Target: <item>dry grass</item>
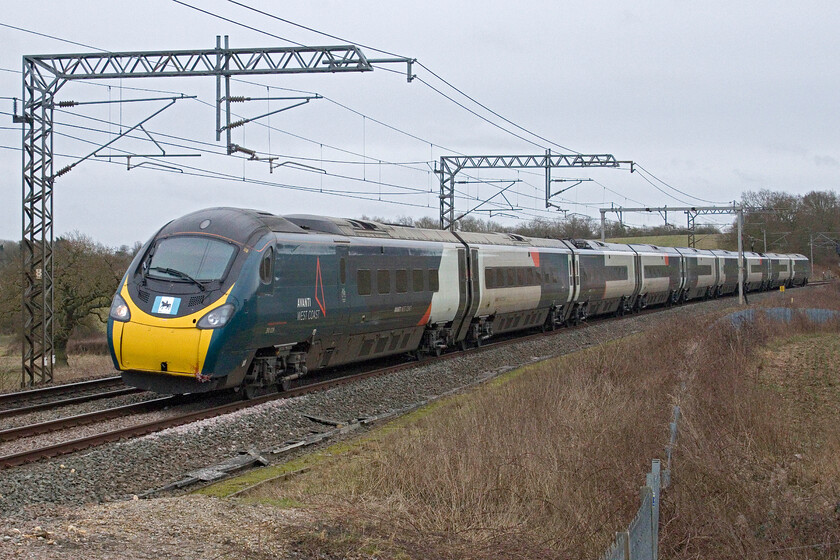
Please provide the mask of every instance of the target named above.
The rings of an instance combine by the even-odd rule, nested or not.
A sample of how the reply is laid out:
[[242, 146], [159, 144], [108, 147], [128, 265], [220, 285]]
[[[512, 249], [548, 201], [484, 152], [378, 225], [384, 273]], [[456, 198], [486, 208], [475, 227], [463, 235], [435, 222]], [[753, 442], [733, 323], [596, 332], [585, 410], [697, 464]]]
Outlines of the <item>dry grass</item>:
[[826, 285], [816, 286], [811, 286], [804, 289], [798, 288], [787, 290], [783, 293], [771, 298], [767, 298], [755, 304], [756, 307], [774, 307], [785, 306], [802, 309], [807, 308], [840, 310], [840, 282], [834, 282]]
[[605, 549], [615, 530], [627, 524], [638, 507], [638, 493], [652, 458], [660, 456], [667, 434], [672, 396], [678, 384], [676, 373], [685, 368], [686, 342], [692, 340], [686, 326], [675, 323], [646, 335], [609, 344], [528, 368], [524, 373], [455, 400], [414, 421], [367, 441], [293, 481], [253, 491], [252, 499], [299, 502], [317, 510], [324, 521], [323, 532], [300, 531], [300, 547], [346, 555], [362, 545], [384, 557], [496, 558], [525, 557], [539, 558], [596, 557]]
[[797, 321], [784, 332], [779, 324], [759, 324], [741, 330], [713, 329], [704, 345], [698, 351], [702, 358], [688, 381], [689, 389], [683, 403], [674, 484], [663, 496], [662, 558], [836, 558], [840, 545], [840, 420], [840, 343], [837, 324], [818, 327]]
[[[109, 376], [118, 374], [109, 355], [89, 352], [89, 347], [94, 347], [98, 353], [101, 346], [99, 339], [84, 343], [73, 349], [68, 358], [68, 367], [58, 367], [54, 369], [54, 383], [57, 384], [90, 378]], [[0, 392], [14, 391], [20, 387], [21, 377], [21, 346], [12, 342], [11, 337], [6, 337], [6, 340], [0, 339]]]
[[[817, 327], [797, 320], [793, 325], [761, 324], [739, 330], [701, 318], [690, 325], [674, 323], [648, 333], [528, 368], [523, 372], [399, 422], [368, 438], [337, 450], [308, 473], [253, 490], [245, 499], [305, 509], [319, 519], [318, 524], [287, 528], [285, 533], [304, 556], [406, 558], [536, 558], [599, 557], [616, 531], [626, 526], [638, 508], [638, 490], [653, 458], [661, 457], [672, 402], [680, 402], [683, 413], [672, 488], [663, 497], [662, 558], [766, 558], [771, 550], [785, 549], [778, 557], [821, 558], [819, 548], [793, 548], [840, 539], [840, 430], [837, 324]], [[797, 306], [839, 308], [836, 286], [788, 292]]]

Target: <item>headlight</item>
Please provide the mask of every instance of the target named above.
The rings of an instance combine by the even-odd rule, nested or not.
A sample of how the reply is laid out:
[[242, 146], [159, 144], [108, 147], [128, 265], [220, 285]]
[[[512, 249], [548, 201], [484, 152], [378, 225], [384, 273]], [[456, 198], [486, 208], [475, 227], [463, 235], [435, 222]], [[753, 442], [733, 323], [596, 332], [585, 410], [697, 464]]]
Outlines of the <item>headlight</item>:
[[109, 313], [109, 316], [116, 321], [125, 322], [130, 321], [130, 311], [128, 306], [124, 299], [119, 294], [115, 294]]
[[203, 329], [213, 329], [223, 327], [228, 321], [234, 312], [234, 308], [233, 304], [228, 303], [210, 311], [199, 320], [196, 327]]

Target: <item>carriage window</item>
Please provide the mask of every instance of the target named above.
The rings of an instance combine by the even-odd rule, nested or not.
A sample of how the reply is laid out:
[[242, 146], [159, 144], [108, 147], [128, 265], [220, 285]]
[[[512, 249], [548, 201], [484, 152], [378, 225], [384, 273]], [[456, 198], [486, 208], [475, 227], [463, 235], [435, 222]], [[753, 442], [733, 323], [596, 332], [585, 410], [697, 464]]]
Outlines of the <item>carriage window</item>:
[[395, 271], [395, 288], [397, 293], [404, 293], [408, 291], [408, 271], [404, 269], [400, 269]]
[[340, 261], [340, 281], [343, 285], [346, 281], [346, 262], [345, 258], [341, 258]]
[[528, 286], [532, 286], [535, 285], [534, 273], [534, 269], [533, 268], [529, 268], [527, 269], [526, 270], [526, 281]]
[[517, 284], [518, 286], [522, 286], [526, 285], [525, 282], [525, 269], [520, 267], [516, 269], [517, 271]]
[[423, 269], [413, 269], [412, 272], [412, 287], [414, 292], [422, 292], [424, 288]]
[[490, 268], [485, 268], [485, 284], [487, 289], [495, 288], [495, 270]]
[[508, 287], [512, 287], [516, 285], [516, 273], [514, 268], [506, 268], [507, 273], [507, 277], [506, 286]]
[[386, 294], [390, 292], [390, 270], [377, 270], [377, 286], [379, 294]]
[[266, 252], [261, 262], [259, 271], [260, 279], [263, 284], [270, 284], [272, 279], [273, 248], [269, 247]]
[[429, 269], [429, 290], [433, 292], [438, 292], [439, 288], [439, 278], [437, 269]]
[[361, 269], [357, 271], [357, 279], [358, 295], [371, 295], [371, 270], [363, 270]]

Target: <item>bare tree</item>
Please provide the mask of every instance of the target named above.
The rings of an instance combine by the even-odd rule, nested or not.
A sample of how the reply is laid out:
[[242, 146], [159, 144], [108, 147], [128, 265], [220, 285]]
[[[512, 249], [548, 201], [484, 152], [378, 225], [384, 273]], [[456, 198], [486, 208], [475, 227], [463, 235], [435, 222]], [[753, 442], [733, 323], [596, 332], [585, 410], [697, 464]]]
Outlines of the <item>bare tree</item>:
[[69, 339], [74, 330], [92, 315], [96, 316], [104, 323], [107, 319], [107, 315], [111, 299], [130, 260], [130, 255], [113, 251], [94, 241], [88, 236], [75, 232], [57, 240], [54, 248], [55, 268], [54, 284], [55, 294], [55, 329], [54, 344], [57, 366], [67, 365], [66, 347]]

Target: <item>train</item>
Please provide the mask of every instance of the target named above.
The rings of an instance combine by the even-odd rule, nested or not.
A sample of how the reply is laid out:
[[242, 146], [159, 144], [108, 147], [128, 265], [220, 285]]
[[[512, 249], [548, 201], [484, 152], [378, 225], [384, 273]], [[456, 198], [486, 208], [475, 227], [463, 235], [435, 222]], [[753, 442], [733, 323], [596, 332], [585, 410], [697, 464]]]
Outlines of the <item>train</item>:
[[[365, 220], [305, 215], [277, 215], [263, 211], [224, 207], [196, 211], [167, 223], [139, 250], [120, 283], [110, 308], [107, 330], [111, 358], [127, 384], [160, 393], [179, 394], [235, 389], [250, 397], [269, 390], [288, 388], [295, 380], [313, 371], [403, 353], [417, 358], [480, 345], [495, 335], [538, 328], [553, 329], [600, 315], [622, 315], [650, 307], [729, 295], [738, 291], [738, 254], [732, 251], [611, 243], [592, 240], [531, 238], [514, 233], [480, 233], [424, 229]], [[811, 273], [810, 261], [802, 255], [745, 252], [744, 286], [747, 292], [805, 285]]]

